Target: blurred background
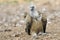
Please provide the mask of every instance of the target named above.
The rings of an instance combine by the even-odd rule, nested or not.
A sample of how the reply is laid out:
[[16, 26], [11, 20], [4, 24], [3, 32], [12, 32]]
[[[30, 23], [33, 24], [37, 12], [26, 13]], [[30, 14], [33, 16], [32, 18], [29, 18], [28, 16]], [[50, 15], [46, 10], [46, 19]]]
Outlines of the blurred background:
[[32, 2], [36, 7], [36, 10], [39, 11], [47, 16], [47, 19], [48, 21], [46, 30], [47, 34], [45, 35], [41, 35], [40, 34], [39, 39], [36, 39], [36, 40], [56, 40], [60, 40], [60, 0], [0, 0], [0, 40], [34, 40], [33, 38], [25, 33], [25, 22], [23, 17], [24, 17], [25, 12], [28, 12], [29, 14], [29, 6]]

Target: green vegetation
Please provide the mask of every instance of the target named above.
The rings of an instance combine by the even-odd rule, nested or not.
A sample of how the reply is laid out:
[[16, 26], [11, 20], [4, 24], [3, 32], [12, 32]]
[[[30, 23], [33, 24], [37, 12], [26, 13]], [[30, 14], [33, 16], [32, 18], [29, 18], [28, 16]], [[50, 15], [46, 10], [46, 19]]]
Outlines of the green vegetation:
[[32, 0], [25, 0], [23, 1], [30, 2], [34, 0]]
[[0, 3], [0, 5], [3, 4], [18, 4], [18, 1], [14, 0], [16, 1], [8, 1]]

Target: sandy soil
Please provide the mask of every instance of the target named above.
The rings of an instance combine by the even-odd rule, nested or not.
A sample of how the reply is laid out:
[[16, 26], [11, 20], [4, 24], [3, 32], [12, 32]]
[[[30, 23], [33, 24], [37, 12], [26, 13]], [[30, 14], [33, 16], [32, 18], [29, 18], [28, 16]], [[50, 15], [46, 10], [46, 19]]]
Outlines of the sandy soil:
[[[26, 34], [25, 29], [25, 24], [23, 16], [24, 16], [24, 12], [28, 10], [29, 9], [25, 9], [28, 8], [26, 6], [28, 5], [24, 4], [20, 5], [21, 4], [16, 3], [18, 4], [12, 3], [13, 4], [7, 3], [3, 3], [5, 4], [0, 4], [0, 40], [60, 40], [60, 10], [59, 5], [56, 7], [52, 6], [52, 8], [48, 3], [47, 5], [37, 6], [38, 8], [37, 9], [41, 12], [42, 12], [47, 15], [48, 23], [47, 22], [46, 34], [44, 35], [40, 35], [39, 34], [38, 39], [36, 39], [32, 38], [31, 34], [30, 36]], [[43, 9], [46, 8], [46, 10]], [[39, 7], [40, 7], [40, 8], [39, 9]], [[57, 9], [54, 9], [55, 8]]]

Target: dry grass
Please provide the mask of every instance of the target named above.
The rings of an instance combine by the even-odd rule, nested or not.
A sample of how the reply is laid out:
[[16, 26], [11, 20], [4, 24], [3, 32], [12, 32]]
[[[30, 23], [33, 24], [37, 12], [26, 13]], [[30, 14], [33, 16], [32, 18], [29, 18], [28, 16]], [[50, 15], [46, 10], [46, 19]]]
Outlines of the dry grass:
[[[4, 3], [0, 4], [0, 40], [60, 40], [60, 9], [58, 4], [57, 7], [55, 7], [52, 5], [52, 8], [50, 5], [52, 4], [49, 5], [50, 4], [44, 5], [40, 5], [40, 3], [44, 4], [43, 3], [46, 3], [44, 2], [42, 3], [41, 0], [39, 4], [39, 5], [37, 3], [35, 4], [38, 5], [37, 7], [37, 9], [47, 15], [48, 20], [48, 24], [46, 30], [47, 34], [45, 35], [40, 35], [39, 34], [38, 39], [31, 38], [33, 37], [28, 35], [27, 35], [24, 29], [25, 29], [25, 24], [23, 16], [25, 15], [23, 15], [25, 11], [28, 11], [27, 6], [28, 8], [28, 5], [23, 3], [24, 4], [19, 4], [19, 3], [15, 1], [15, 4], [14, 2], [10, 3], [5, 3], [7, 4]], [[46, 8], [46, 12], [42, 10], [42, 8], [46, 7], [44, 8]], [[3, 1], [4, 0], [2, 0], [2, 1]], [[20, 0], [20, 2], [21, 2], [21, 1]], [[55, 8], [57, 9], [54, 9]], [[22, 22], [22, 20], [23, 20], [23, 21]]]

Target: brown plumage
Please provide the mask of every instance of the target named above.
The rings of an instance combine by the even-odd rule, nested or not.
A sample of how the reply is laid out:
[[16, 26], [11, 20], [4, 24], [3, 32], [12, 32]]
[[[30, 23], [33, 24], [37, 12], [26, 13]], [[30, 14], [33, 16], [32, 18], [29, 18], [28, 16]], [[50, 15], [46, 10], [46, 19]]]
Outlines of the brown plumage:
[[[38, 18], [34, 18], [32, 17], [28, 14], [27, 13], [25, 20], [26, 18], [26, 27], [25, 31], [30, 35], [30, 34], [34, 33], [38, 34], [39, 32], [43, 32], [43, 26], [42, 19], [37, 20], [39, 19]], [[41, 15], [40, 14], [40, 16], [41, 16]]]
[[26, 26], [25, 30], [28, 34], [29, 35], [36, 33], [38, 36], [39, 32], [45, 33], [46, 29], [47, 19], [44, 14], [43, 16], [42, 13], [38, 12], [35, 10], [34, 11], [34, 6], [32, 6], [31, 9], [31, 13], [27, 14], [29, 13], [26, 13], [25, 18], [26, 22]]
[[38, 34], [39, 32], [43, 32], [43, 25], [41, 20], [39, 20], [33, 19], [33, 21], [31, 27], [31, 33], [35, 33]]

